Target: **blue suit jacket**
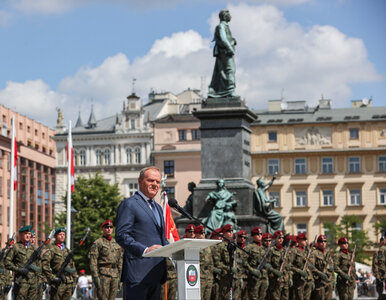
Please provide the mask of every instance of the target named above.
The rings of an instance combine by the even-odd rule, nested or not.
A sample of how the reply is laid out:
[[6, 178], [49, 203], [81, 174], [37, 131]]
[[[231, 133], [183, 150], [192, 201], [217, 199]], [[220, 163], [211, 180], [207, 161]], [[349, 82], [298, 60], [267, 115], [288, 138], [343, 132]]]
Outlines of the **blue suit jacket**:
[[135, 193], [132, 197], [124, 199], [118, 207], [116, 222], [116, 241], [124, 250], [122, 277], [120, 278], [123, 282], [135, 285], [139, 283], [151, 283], [153, 284], [157, 282], [164, 283], [166, 279], [166, 263], [165, 258], [152, 257], [147, 258], [141, 257], [145, 249], [155, 244], [166, 245], [168, 242], [165, 237], [165, 226], [161, 206], [156, 203], [155, 207], [158, 211], [161, 221], [161, 226], [158, 225], [153, 212], [149, 206], [139, 194]]

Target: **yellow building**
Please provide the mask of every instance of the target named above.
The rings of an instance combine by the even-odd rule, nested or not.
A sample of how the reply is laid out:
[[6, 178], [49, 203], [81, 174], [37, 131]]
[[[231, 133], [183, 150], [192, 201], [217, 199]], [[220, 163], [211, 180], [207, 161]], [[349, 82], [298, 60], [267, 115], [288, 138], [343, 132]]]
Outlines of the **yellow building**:
[[378, 240], [380, 236], [375, 236], [373, 224], [380, 220], [386, 220], [386, 107], [370, 107], [371, 102], [352, 101], [352, 108], [332, 109], [330, 100], [322, 99], [316, 108], [309, 108], [304, 101], [293, 101], [284, 103], [280, 100], [270, 100], [268, 110], [253, 111], [258, 115], [258, 120], [252, 124], [251, 145], [253, 183], [261, 177], [268, 182], [274, 173], [278, 173], [277, 179], [268, 191], [271, 198], [278, 199], [276, 208], [283, 216], [286, 231], [296, 234], [303, 231], [307, 232], [310, 238], [325, 232], [324, 223], [329, 222], [338, 223], [343, 215], [358, 215], [362, 221], [356, 228], [367, 231], [372, 242]]

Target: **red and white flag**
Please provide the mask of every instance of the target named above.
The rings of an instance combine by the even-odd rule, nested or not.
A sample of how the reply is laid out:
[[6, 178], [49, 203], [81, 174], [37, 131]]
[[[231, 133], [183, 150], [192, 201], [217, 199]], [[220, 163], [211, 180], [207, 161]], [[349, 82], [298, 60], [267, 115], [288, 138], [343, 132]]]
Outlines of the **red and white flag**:
[[18, 183], [17, 178], [17, 160], [18, 156], [17, 143], [16, 137], [17, 136], [13, 135], [14, 153], [13, 152], [14, 162], [13, 168], [14, 176], [14, 180], [13, 184], [14, 188], [14, 191], [16, 191]]
[[69, 168], [68, 176], [71, 176], [71, 192], [74, 192], [74, 161], [73, 152], [73, 148], [71, 132], [69, 129], [69, 133], [67, 141], [67, 160], [69, 164], [70, 167]]
[[165, 232], [166, 238], [170, 243], [178, 241], [180, 239], [177, 228], [173, 219], [170, 207], [168, 204], [168, 199], [166, 191], [162, 191], [163, 209], [163, 215], [165, 223]]

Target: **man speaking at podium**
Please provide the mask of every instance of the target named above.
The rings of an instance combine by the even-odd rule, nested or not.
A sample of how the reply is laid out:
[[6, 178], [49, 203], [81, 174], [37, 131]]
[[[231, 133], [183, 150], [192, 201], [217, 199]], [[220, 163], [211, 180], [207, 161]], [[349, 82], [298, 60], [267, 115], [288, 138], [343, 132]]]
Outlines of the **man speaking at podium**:
[[154, 201], [154, 198], [158, 193], [161, 181], [161, 174], [159, 169], [153, 166], [142, 169], [138, 178], [139, 190], [132, 196], [123, 200], [118, 208], [116, 222], [116, 240], [120, 246], [124, 249], [123, 266], [121, 280], [124, 285], [124, 294], [125, 300], [160, 300], [160, 294], [161, 286], [166, 280], [166, 263], [165, 258], [157, 257], [142, 257], [142, 255], [156, 249], [160, 248], [168, 243], [165, 237], [165, 227], [162, 210], [161, 206]]

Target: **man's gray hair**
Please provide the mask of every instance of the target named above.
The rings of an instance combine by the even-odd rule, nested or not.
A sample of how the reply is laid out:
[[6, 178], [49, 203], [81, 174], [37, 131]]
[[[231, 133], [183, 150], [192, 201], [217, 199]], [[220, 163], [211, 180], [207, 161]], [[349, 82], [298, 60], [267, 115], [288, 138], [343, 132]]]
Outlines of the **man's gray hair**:
[[143, 179], [146, 172], [146, 171], [151, 170], [155, 170], [159, 172], [161, 174], [162, 174], [159, 168], [154, 166], [148, 166], [150, 167], [146, 167], [140, 170], [139, 179]]

